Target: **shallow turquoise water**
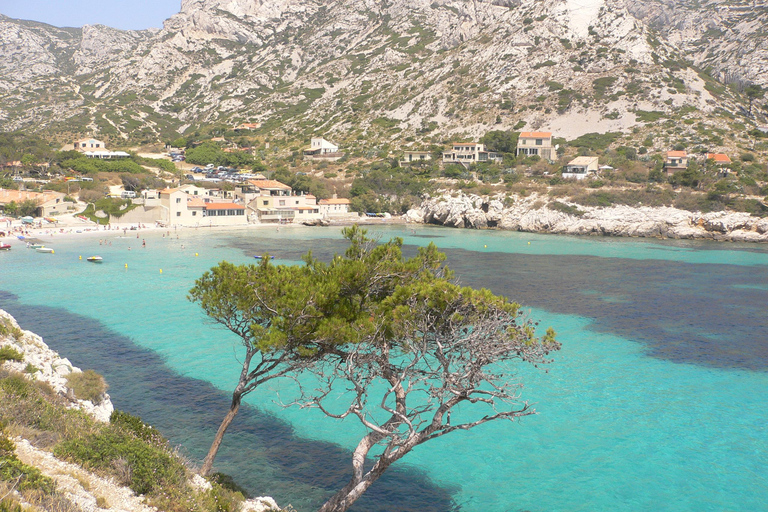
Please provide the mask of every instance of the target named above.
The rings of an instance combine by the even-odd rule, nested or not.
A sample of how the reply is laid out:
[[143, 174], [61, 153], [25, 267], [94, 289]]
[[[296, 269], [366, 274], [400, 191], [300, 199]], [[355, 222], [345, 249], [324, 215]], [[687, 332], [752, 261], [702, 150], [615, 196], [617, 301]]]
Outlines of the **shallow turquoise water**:
[[[556, 328], [564, 347], [547, 373], [522, 367], [520, 377], [525, 382], [524, 397], [534, 402], [540, 414], [515, 423], [499, 422], [430, 442], [407, 456], [405, 467], [426, 472], [433, 483], [448, 490], [461, 511], [550, 510], [768, 510], [768, 397], [768, 327], [763, 310], [768, 296], [768, 249], [750, 245], [565, 237], [498, 232], [396, 227], [377, 229], [384, 237], [403, 236], [407, 245], [434, 242], [448, 253], [450, 263], [465, 284], [487, 286], [531, 306], [531, 315]], [[159, 234], [142, 234], [148, 247], [141, 250], [138, 238], [106, 235], [112, 246], [99, 245], [98, 238], [52, 241], [55, 255], [38, 254], [18, 246], [0, 258], [0, 289], [16, 296], [0, 302], [0, 307], [53, 306], [95, 320], [139, 346], [161, 355], [167, 367], [177, 374], [210, 383], [226, 392], [236, 379], [238, 368], [233, 337], [206, 322], [198, 308], [184, 299], [195, 278], [219, 261], [252, 262], [252, 255], [267, 250], [283, 262], [295, 262], [310, 247], [321, 258], [344, 248], [337, 229], [266, 230], [217, 234], [186, 231], [162, 239]], [[298, 437], [352, 448], [361, 432], [351, 421], [340, 425], [310, 412], [283, 408], [274, 403], [274, 393], [261, 392], [249, 402], [289, 424]], [[287, 468], [254, 461], [255, 467], [234, 467], [235, 472], [252, 475], [279, 500], [309, 510], [333, 490], [295, 476]], [[168, 425], [171, 438], [195, 455], [204, 451], [207, 433], [177, 425]], [[268, 434], [258, 446], [246, 432], [234, 431], [225, 441], [238, 450], [263, 454], [270, 450]], [[113, 390], [117, 405], [139, 402], [148, 388], [128, 382]], [[75, 329], [73, 317], [51, 311], [49, 342], [56, 349], [55, 332]], [[99, 339], [88, 339], [83, 351], [91, 353], [92, 366], [109, 376], [115, 361], [99, 363]], [[77, 258], [99, 253], [106, 262], [95, 266]], [[338, 470], [320, 464], [300, 474]], [[140, 412], [162, 418], [163, 410]], [[358, 510], [374, 510], [372, 503]]]

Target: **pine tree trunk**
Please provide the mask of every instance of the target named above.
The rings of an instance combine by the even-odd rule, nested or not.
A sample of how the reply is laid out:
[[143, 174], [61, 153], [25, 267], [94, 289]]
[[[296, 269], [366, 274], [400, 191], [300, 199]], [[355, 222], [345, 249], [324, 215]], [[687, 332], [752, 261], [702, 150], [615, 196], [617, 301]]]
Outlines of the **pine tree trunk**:
[[229, 412], [227, 414], [224, 418], [217, 432], [213, 442], [205, 459], [199, 473], [202, 476], [206, 476], [210, 473], [215, 458], [226, 431], [239, 411], [242, 395], [238, 392], [234, 392], [232, 401]]
[[384, 472], [392, 462], [384, 462], [380, 459], [368, 473], [360, 480], [353, 478], [349, 483], [326, 502], [317, 512], [344, 512], [348, 510]]

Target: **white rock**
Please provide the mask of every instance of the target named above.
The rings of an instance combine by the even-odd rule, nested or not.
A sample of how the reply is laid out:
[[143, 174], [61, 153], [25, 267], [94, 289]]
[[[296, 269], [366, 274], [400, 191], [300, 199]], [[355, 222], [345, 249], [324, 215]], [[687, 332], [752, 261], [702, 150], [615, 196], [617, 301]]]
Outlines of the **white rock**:
[[249, 499], [242, 504], [240, 511], [243, 512], [261, 512], [280, 511], [279, 507], [273, 498], [264, 496], [266, 497], [260, 497]]

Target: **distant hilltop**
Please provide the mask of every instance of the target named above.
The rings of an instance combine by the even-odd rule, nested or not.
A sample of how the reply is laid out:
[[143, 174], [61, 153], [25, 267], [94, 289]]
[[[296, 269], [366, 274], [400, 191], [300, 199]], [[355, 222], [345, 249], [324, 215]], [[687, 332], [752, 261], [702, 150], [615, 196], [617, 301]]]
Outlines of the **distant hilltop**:
[[480, 136], [491, 129], [548, 129], [572, 138], [590, 132], [626, 131], [688, 108], [701, 112], [702, 122], [716, 126], [729, 116], [741, 116], [748, 125], [765, 124], [767, 112], [744, 92], [749, 85], [768, 86], [768, 41], [760, 32], [767, 24], [768, 6], [755, 3], [747, 9], [718, 2], [593, 0], [530, 4], [515, 0], [476, 1], [416, 0], [387, 2], [298, 0], [183, 0], [180, 12], [165, 21], [163, 30], [123, 31], [99, 25], [69, 30], [0, 16], [0, 53], [3, 72], [0, 78], [0, 116], [6, 129], [29, 129], [67, 135], [87, 129], [101, 137], [121, 138], [137, 142], [167, 140], [203, 125], [254, 125], [257, 132], [302, 138], [319, 129], [342, 141], [362, 134], [374, 141]]

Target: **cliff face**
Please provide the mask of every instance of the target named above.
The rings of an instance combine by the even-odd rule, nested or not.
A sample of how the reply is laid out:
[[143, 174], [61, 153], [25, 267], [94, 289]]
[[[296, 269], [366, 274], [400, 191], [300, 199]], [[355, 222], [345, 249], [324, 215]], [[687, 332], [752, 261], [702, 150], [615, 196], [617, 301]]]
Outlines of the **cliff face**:
[[670, 111], [687, 103], [708, 112], [718, 108], [736, 110], [743, 98], [724, 90], [716, 100], [702, 87], [712, 78], [678, 64], [684, 59], [715, 68], [713, 74], [727, 78], [738, 70], [739, 80], [767, 84], [763, 9], [725, 11], [719, 2], [689, 5], [683, 0], [641, 4], [624, 0], [566, 0], [544, 3], [515, 0], [409, 0], [332, 2], [319, 0], [183, 0], [180, 12], [166, 21], [162, 30], [125, 32], [98, 25], [66, 30], [0, 16], [0, 116], [7, 128], [38, 126], [67, 131], [86, 125], [104, 137], [166, 137], [199, 123], [262, 121], [292, 132], [379, 133], [386, 138], [437, 132], [482, 133], [493, 127], [507, 129], [524, 119], [532, 129], [574, 116], [595, 119], [588, 131], [626, 129], [635, 123], [634, 116], [603, 117], [613, 111], [642, 110]]
[[448, 194], [425, 199], [419, 208], [407, 212], [407, 218], [413, 222], [434, 224], [462, 228], [496, 228], [516, 231], [578, 235], [597, 235], [631, 237], [649, 237], [683, 239], [705, 239], [723, 241], [768, 242], [768, 219], [755, 217], [742, 213], [717, 212], [704, 214], [669, 208], [615, 206], [607, 208], [598, 208], [578, 206], [578, 214], [565, 213], [543, 205], [537, 206], [538, 197], [517, 198], [512, 205], [506, 206], [499, 200], [461, 194], [455, 197]]

